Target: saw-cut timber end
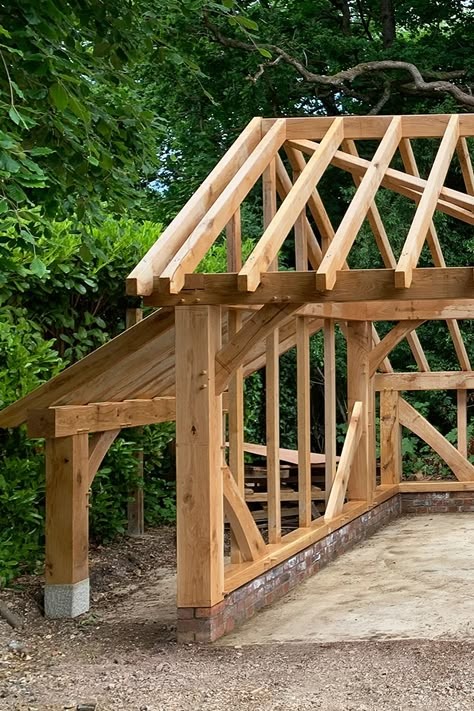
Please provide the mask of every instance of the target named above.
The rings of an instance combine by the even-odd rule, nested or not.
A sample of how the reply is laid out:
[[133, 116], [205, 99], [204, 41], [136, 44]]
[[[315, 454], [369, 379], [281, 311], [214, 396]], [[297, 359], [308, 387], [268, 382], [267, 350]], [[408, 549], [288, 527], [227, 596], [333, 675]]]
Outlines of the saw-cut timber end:
[[239, 273], [237, 277], [237, 285], [238, 291], [245, 293], [251, 293], [255, 292], [260, 284], [260, 276], [255, 276], [250, 273]]
[[328, 291], [332, 290], [336, 282], [336, 275], [332, 276], [327, 273], [323, 272], [316, 272], [316, 289], [321, 292]]
[[411, 285], [413, 277], [412, 270], [398, 270], [396, 269], [394, 273], [394, 282], [397, 289], [409, 288]]
[[150, 296], [153, 292], [153, 278], [151, 272], [149, 278], [142, 277], [138, 276], [131, 276], [127, 277], [125, 286], [126, 288], [126, 295], [131, 296]]
[[159, 277], [157, 281], [158, 281], [158, 293], [168, 295], [178, 294], [184, 285], [184, 279], [181, 287], [179, 284], [178, 279], [172, 279], [168, 277]]

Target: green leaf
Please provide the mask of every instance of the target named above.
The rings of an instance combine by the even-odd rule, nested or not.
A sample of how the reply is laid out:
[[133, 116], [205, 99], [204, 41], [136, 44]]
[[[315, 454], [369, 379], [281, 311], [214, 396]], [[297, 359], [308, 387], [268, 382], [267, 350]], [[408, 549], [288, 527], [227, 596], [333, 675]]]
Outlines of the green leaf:
[[3, 198], [0, 202], [0, 214], [4, 214], [8, 209], [8, 204], [6, 200], [4, 199]]
[[270, 59], [272, 58], [272, 54], [267, 50], [263, 48], [259, 47], [258, 50], [261, 55], [266, 58]]
[[16, 109], [15, 107], [11, 106], [8, 113], [11, 119], [15, 124], [20, 125], [21, 121], [21, 117], [19, 113]]
[[254, 31], [258, 30], [258, 26], [257, 23], [247, 17], [243, 16], [235, 16], [235, 19], [237, 23], [246, 28]]
[[69, 103], [69, 96], [63, 85], [57, 82], [49, 87], [49, 95], [51, 102], [58, 110], [63, 111], [66, 109]]
[[30, 155], [34, 157], [43, 156], [49, 155], [55, 152], [54, 150], [48, 147], [34, 147], [28, 151]]
[[30, 265], [30, 271], [41, 279], [48, 271], [47, 268], [43, 261], [38, 257], [36, 256], [32, 261]]

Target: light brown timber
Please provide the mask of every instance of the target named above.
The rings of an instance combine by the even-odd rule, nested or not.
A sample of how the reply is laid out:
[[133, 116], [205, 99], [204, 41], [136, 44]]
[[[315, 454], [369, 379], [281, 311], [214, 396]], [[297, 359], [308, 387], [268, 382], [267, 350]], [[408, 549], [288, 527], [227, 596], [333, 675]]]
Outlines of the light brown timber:
[[222, 470], [223, 482], [224, 512], [230, 524], [238, 545], [242, 557], [244, 561], [255, 560], [262, 556], [265, 551], [265, 544], [248, 507], [237, 485], [235, 478], [228, 467], [224, 466]]
[[295, 216], [300, 214], [343, 138], [342, 125], [342, 119], [336, 118], [321, 143], [318, 149], [306, 165], [274, 217], [240, 271], [238, 277], [238, 288], [242, 291], [255, 291], [259, 284], [261, 273], [266, 271], [268, 267], [277, 255], [279, 250], [295, 221]]
[[402, 137], [400, 117], [394, 117], [357, 189], [355, 194], [317, 271], [316, 280], [317, 288], [321, 290], [329, 290], [333, 288], [336, 280], [336, 272], [341, 269], [379, 187], [386, 171]]
[[376, 374], [375, 379], [375, 387], [376, 391], [389, 390], [407, 391], [414, 390], [467, 390], [474, 389], [474, 371], [433, 371], [428, 373], [416, 373], [412, 372], [400, 373]]
[[401, 445], [401, 429], [399, 421], [399, 393], [396, 391], [383, 391], [380, 395], [380, 472], [382, 485], [394, 485], [400, 483], [402, 472]]
[[467, 394], [466, 390], [457, 390], [457, 446], [458, 450], [463, 456], [467, 458], [468, 454], [467, 427]]
[[77, 434], [68, 437], [46, 440], [46, 500], [45, 533], [46, 547], [45, 574], [46, 584], [74, 584], [88, 578], [88, 501], [89, 479], [88, 434]]
[[102, 432], [97, 432], [92, 435], [89, 441], [89, 446], [88, 465], [89, 487], [91, 487], [95, 476], [102, 462], [110, 447], [120, 432], [120, 429], [104, 431]]
[[363, 406], [361, 402], [355, 402], [350, 416], [348, 428], [335, 477], [328, 500], [324, 516], [325, 521], [329, 521], [342, 513], [343, 506], [350, 477], [352, 464], [354, 460], [361, 436]]
[[29, 437], [59, 438], [82, 432], [92, 433], [170, 421], [175, 420], [176, 406], [175, 398], [170, 396], [151, 399], [127, 400], [120, 402], [110, 402], [92, 403], [88, 405], [69, 405], [55, 406], [39, 410], [29, 410], [27, 424]]
[[[238, 367], [229, 382], [228, 391], [228, 427], [229, 449], [229, 468], [235, 478], [238, 490], [242, 495], [245, 487], [244, 472], [243, 426], [244, 416], [243, 367]], [[242, 262], [241, 218], [240, 207], [234, 214], [226, 227], [227, 257], [227, 270], [234, 273], [240, 269]], [[233, 338], [242, 326], [242, 313], [228, 309], [227, 314], [227, 339]], [[237, 563], [242, 561], [240, 549], [234, 533], [231, 528], [231, 561]]]
[[459, 138], [459, 119], [458, 115], [452, 115], [432, 167], [403, 248], [395, 272], [395, 285], [400, 288], [407, 288], [411, 285], [413, 270], [416, 266], [441, 193], [449, 166]]
[[352, 414], [356, 402], [361, 402], [360, 426], [360, 440], [354, 458], [348, 486], [348, 500], [362, 500], [370, 503], [373, 490], [375, 486], [375, 452], [372, 448], [375, 442], [368, 427], [373, 427], [374, 423], [369, 421], [369, 412], [374, 413], [371, 401], [374, 397], [372, 382], [369, 371], [369, 357], [372, 343], [371, 330], [369, 322], [347, 322], [347, 375], [348, 397], [348, 412]]
[[262, 135], [261, 128], [262, 122], [261, 118], [257, 117], [252, 119], [246, 128], [188, 202], [155, 243], [127, 278], [127, 293], [134, 295], [145, 295], [150, 294], [153, 288], [153, 276], [160, 275], [177, 249], [179, 249], [222, 192], [231, 178], [239, 169], [257, 145]]
[[474, 466], [452, 445], [430, 423], [402, 398], [399, 398], [399, 417], [401, 425], [409, 429], [429, 445], [446, 463], [459, 481], [474, 481]]
[[178, 607], [211, 607], [223, 599], [223, 489], [221, 444], [222, 440], [222, 413], [221, 398], [215, 391], [215, 355], [220, 346], [221, 332], [220, 307], [176, 307], [176, 384], [178, 405], [176, 415], [177, 507], [177, 543]]
[[193, 272], [201, 260], [261, 175], [285, 140], [286, 134], [286, 127], [285, 120], [281, 118], [263, 138], [241, 167], [236, 173], [181, 247], [172, 257], [167, 265], [158, 278], [161, 290], [172, 293], [179, 293], [183, 286], [186, 272]]
[[324, 421], [325, 443], [325, 486], [326, 496], [329, 496], [336, 473], [336, 367], [335, 340], [335, 322], [329, 318], [324, 321]]

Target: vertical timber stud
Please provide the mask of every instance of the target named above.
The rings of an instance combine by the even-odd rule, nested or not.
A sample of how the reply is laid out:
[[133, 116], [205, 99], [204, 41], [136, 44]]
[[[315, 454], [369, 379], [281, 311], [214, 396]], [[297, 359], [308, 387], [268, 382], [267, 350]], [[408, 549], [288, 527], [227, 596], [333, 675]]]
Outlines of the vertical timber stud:
[[335, 356], [335, 329], [334, 320], [327, 318], [324, 322], [324, 397], [325, 415], [324, 419], [325, 427], [325, 497], [327, 503], [336, 473], [336, 379]]
[[[228, 424], [229, 452], [229, 467], [236, 481], [240, 493], [244, 496], [245, 483], [244, 474], [244, 441], [243, 430], [244, 410], [243, 387], [243, 368], [239, 367], [235, 371], [229, 383], [228, 391], [229, 395]], [[226, 227], [227, 251], [227, 271], [232, 272], [238, 272], [242, 265], [241, 242], [241, 217], [239, 208]], [[228, 337], [229, 341], [240, 329], [242, 324], [242, 315], [240, 311], [233, 309], [228, 309]], [[239, 563], [243, 561], [235, 538], [231, 530], [231, 563]]]
[[45, 526], [46, 548], [45, 579], [45, 615], [50, 618], [65, 618], [74, 617], [89, 610], [88, 535], [88, 499], [89, 479], [88, 456], [88, 434], [84, 433], [71, 436], [46, 440], [46, 521]]
[[[310, 367], [309, 330], [307, 318], [299, 315], [296, 319], [297, 367], [297, 393], [298, 469], [299, 519], [299, 527], [309, 527], [312, 519], [311, 500], [311, 455], [310, 402]], [[294, 226], [295, 242], [295, 261], [297, 271], [308, 271], [308, 257], [306, 223], [306, 207], [297, 218]], [[300, 175], [294, 172], [294, 182]]]
[[[135, 490], [130, 492], [130, 500], [127, 505], [128, 535], [133, 536], [140, 536], [144, 534], [144, 491], [143, 486], [136, 486]], [[126, 312], [126, 329], [131, 327], [142, 320], [144, 311], [140, 308], [129, 308]], [[143, 480], [144, 471], [143, 460], [143, 450], [141, 449], [136, 453], [137, 465], [137, 475]]]
[[178, 607], [211, 607], [223, 600], [223, 516], [222, 439], [222, 397], [215, 395], [215, 355], [220, 346], [221, 336], [220, 306], [179, 306], [175, 308], [176, 338], [176, 422], [177, 462], [177, 597]]
[[402, 471], [401, 444], [401, 427], [399, 421], [399, 395], [398, 391], [380, 391], [380, 459], [381, 481], [381, 485], [392, 485], [400, 483]]
[[369, 356], [372, 343], [372, 336], [371, 323], [366, 321], [348, 321], [347, 326], [347, 353], [348, 411], [352, 412], [355, 401], [362, 401], [362, 422], [360, 442], [354, 460], [351, 472], [347, 491], [349, 500], [362, 500], [371, 503], [375, 482], [375, 451], [373, 447], [375, 440], [370, 430], [374, 425], [373, 419], [369, 422], [369, 414], [375, 412], [372, 403], [374, 398], [373, 381], [369, 375]]
[[457, 390], [457, 446], [458, 450], [466, 459], [468, 454], [467, 431], [467, 390]]
[[[280, 440], [279, 389], [279, 330], [275, 329], [266, 340], [266, 420], [267, 464], [267, 500], [268, 522], [268, 537], [269, 543], [279, 543], [281, 539], [281, 503], [280, 458], [279, 454]], [[277, 211], [276, 194], [276, 162], [274, 158], [262, 175], [263, 189], [263, 210], [264, 230], [268, 227]], [[278, 257], [269, 266], [269, 271], [278, 271]]]

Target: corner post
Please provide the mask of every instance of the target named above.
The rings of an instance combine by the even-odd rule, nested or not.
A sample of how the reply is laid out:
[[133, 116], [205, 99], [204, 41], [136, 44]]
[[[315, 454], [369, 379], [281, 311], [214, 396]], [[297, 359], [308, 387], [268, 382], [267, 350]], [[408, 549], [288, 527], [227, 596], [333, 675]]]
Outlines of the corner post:
[[45, 591], [45, 616], [52, 618], [66, 618], [75, 617], [89, 610], [88, 533], [88, 498], [89, 482], [88, 459], [88, 435], [84, 433], [55, 439], [46, 439], [46, 519], [45, 534], [46, 538]]
[[375, 485], [375, 446], [374, 427], [374, 397], [373, 378], [370, 378], [369, 357], [372, 344], [372, 336], [371, 323], [367, 321], [348, 321], [347, 326], [347, 369], [348, 391], [348, 408], [351, 413], [356, 401], [361, 401], [363, 406], [362, 415], [361, 438], [354, 460], [348, 486], [348, 499], [372, 502]]
[[223, 600], [224, 574], [223, 557], [223, 506], [222, 397], [215, 394], [215, 356], [221, 341], [221, 319], [220, 306], [178, 306], [176, 310], [176, 433], [177, 455], [177, 526], [178, 608], [211, 608]]

